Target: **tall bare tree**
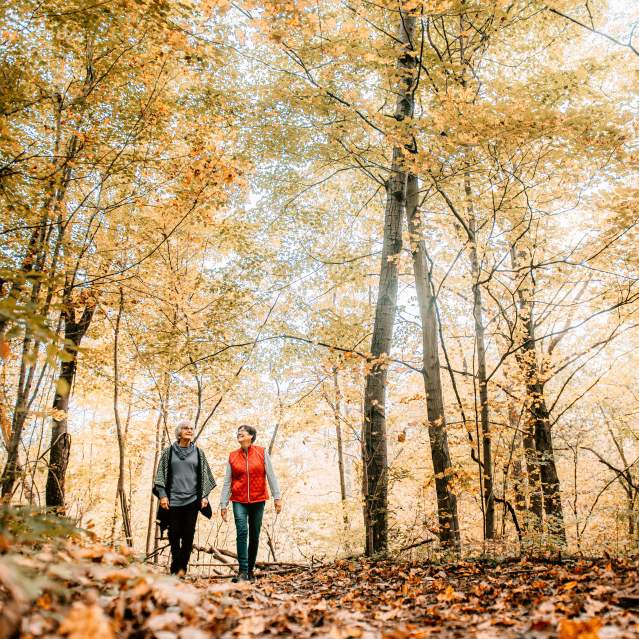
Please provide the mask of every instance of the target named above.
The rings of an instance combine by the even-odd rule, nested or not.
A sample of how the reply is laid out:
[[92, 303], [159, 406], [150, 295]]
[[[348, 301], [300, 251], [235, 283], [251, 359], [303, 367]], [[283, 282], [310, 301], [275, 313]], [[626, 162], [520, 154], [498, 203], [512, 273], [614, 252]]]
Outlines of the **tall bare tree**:
[[[397, 303], [398, 279], [398, 264], [402, 246], [402, 223], [406, 200], [407, 173], [404, 167], [406, 146], [397, 145], [392, 148], [391, 172], [386, 182], [386, 200], [384, 222], [383, 244], [370, 358], [365, 381], [363, 438], [365, 506], [366, 555], [386, 551], [388, 540], [388, 493], [386, 421], [386, 388], [388, 360], [391, 350]], [[402, 8], [399, 13], [400, 21], [397, 38], [401, 50], [397, 65], [399, 81], [394, 117], [400, 123], [412, 117], [414, 109], [413, 89], [417, 59], [413, 43], [417, 18]]]

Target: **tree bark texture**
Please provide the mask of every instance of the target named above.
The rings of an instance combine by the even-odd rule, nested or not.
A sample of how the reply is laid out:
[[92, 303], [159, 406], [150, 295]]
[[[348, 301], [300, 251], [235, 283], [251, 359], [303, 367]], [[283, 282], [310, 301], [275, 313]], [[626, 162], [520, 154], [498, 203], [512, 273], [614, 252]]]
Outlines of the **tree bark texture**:
[[[39, 386], [38, 382], [30, 401], [30, 395], [34, 379], [41, 339], [34, 340], [32, 327], [27, 324], [24, 336], [20, 369], [13, 415], [11, 420], [9, 440], [7, 446], [7, 460], [2, 477], [2, 497], [4, 501], [10, 500], [13, 492], [15, 483], [21, 471], [19, 459], [19, 448], [23, 429], [27, 419], [30, 404]], [[41, 239], [36, 252], [28, 255], [23, 262], [31, 270], [39, 273], [43, 271], [46, 255], [45, 245], [47, 240]], [[29, 301], [33, 308], [38, 306], [42, 282], [41, 278], [37, 278], [33, 281]], [[51, 299], [48, 295], [42, 314], [46, 317]], [[7, 325], [6, 320], [0, 327], [0, 342], [4, 339], [3, 332]]]
[[466, 174], [464, 179], [468, 219], [473, 300], [473, 314], [475, 330], [475, 339], [477, 362], [477, 376], [479, 388], [480, 419], [482, 439], [482, 461], [484, 517], [484, 539], [493, 539], [495, 527], [495, 505], [493, 479], [493, 471], [492, 448], [489, 415], [485, 336], [482, 303], [482, 294], [480, 282], [481, 276], [481, 269], [478, 256], [476, 230], [477, 225], [472, 200], [472, 193], [469, 174]]
[[[150, 499], [145, 549], [147, 555], [151, 554], [151, 548], [153, 537], [153, 533], [155, 529], [155, 519], [156, 499], [152, 493]], [[159, 460], [160, 448], [160, 438], [162, 418], [163, 408], [159, 412], [155, 427], [154, 455], [151, 482], [154, 481]]]
[[438, 345], [438, 326], [433, 289], [419, 217], [418, 204], [419, 185], [417, 176], [409, 174], [407, 181], [407, 217], [416, 289], [422, 327], [423, 375], [426, 397], [429, 436], [432, 462], [435, 475], [439, 529], [439, 538], [442, 546], [453, 549], [458, 552], [460, 548], [460, 536], [456, 497], [450, 487], [452, 476], [452, 465], [448, 445]]
[[54, 509], [62, 515], [65, 511], [65, 481], [70, 449], [70, 436], [68, 432], [68, 414], [69, 399], [76, 373], [78, 352], [81, 342], [89, 327], [96, 307], [94, 299], [88, 301], [79, 320], [75, 320], [75, 310], [70, 299], [70, 289], [65, 295], [65, 303], [64, 312], [66, 349], [69, 354], [68, 360], [61, 362], [59, 378], [53, 403], [55, 417], [52, 421], [52, 426], [49, 465], [46, 487], [46, 505]]
[[[518, 360], [524, 376], [526, 389], [526, 408], [528, 417], [524, 439], [524, 445], [530, 453], [534, 445], [543, 499], [543, 509], [548, 530], [562, 545], [566, 545], [566, 535], [561, 498], [561, 489], [556, 467], [550, 422], [550, 417], [545, 398], [544, 382], [541, 378], [535, 340], [534, 308], [531, 284], [532, 275], [526, 275], [526, 278], [518, 288], [518, 297], [521, 320], [523, 324], [522, 346]], [[521, 263], [523, 255], [519, 255], [514, 259], [514, 263]]]
[[27, 402], [35, 367], [35, 362], [28, 366], [27, 361], [31, 353], [32, 343], [31, 333], [27, 328], [23, 341], [22, 355], [18, 383], [17, 394], [12, 418], [10, 426], [10, 435], [7, 444], [7, 458], [2, 477], [2, 495], [3, 501], [10, 501], [16, 482], [21, 471], [19, 456], [19, 448], [23, 429], [27, 415]]
[[130, 518], [130, 509], [125, 490], [125, 477], [126, 435], [122, 427], [119, 409], [119, 363], [118, 358], [119, 352], [119, 337], [122, 314], [124, 306], [124, 297], [123, 290], [120, 286], [119, 295], [119, 303], [114, 332], [114, 345], [113, 354], [114, 376], [114, 388], [113, 403], [119, 454], [119, 470], [117, 488], [117, 500], [119, 501], [122, 519], [122, 526], [127, 546], [132, 547], [133, 545], [132, 532]]
[[[386, 358], [390, 355], [397, 302], [398, 278], [398, 263], [402, 246], [402, 221], [406, 196], [406, 173], [404, 169], [405, 147], [395, 146], [392, 152], [391, 174], [386, 183], [386, 198], [383, 245], [371, 349], [371, 359], [368, 363], [365, 385], [364, 410], [364, 423], [365, 509], [366, 552], [368, 556], [387, 550], [388, 532], [387, 494], [388, 490], [385, 400], [388, 362]], [[395, 113], [396, 120], [401, 121], [413, 115], [414, 103], [412, 91], [416, 61], [412, 45], [417, 18], [401, 10], [398, 38], [404, 48], [396, 66], [400, 76]]]
[[348, 529], [349, 521], [346, 501], [347, 497], [344, 458], [342, 428], [342, 397], [339, 382], [338, 367], [333, 367], [334, 402], [333, 407], [336, 434], [338, 467], [340, 487], [340, 498], [342, 510], [342, 517], [345, 531]]

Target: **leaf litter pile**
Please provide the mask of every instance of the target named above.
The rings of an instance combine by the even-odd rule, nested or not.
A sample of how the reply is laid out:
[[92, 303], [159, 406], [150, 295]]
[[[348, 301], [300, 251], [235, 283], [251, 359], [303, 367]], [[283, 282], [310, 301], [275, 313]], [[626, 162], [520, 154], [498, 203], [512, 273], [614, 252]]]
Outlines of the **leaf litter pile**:
[[176, 579], [135, 561], [132, 555], [95, 544], [68, 543], [32, 548], [5, 548], [0, 560], [0, 637], [64, 637], [75, 639], [155, 638], [160, 639], [203, 639], [207, 637], [329, 637], [335, 639], [378, 637], [397, 639], [427, 637], [515, 637], [577, 639], [639, 636], [639, 563], [634, 560], [575, 560], [551, 563], [522, 561], [501, 563], [469, 562], [442, 564], [375, 562], [347, 559], [311, 570], [262, 578], [254, 584], [235, 584], [200, 578]]

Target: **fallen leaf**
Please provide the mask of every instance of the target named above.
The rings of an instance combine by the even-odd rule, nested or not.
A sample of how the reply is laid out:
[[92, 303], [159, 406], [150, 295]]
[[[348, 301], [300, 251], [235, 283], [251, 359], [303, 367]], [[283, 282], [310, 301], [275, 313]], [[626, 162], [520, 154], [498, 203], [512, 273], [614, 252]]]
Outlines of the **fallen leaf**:
[[240, 636], [251, 635], [260, 635], [264, 632], [266, 619], [264, 617], [257, 615], [251, 615], [253, 616], [244, 617], [240, 622], [235, 632]]
[[95, 604], [87, 605], [81, 602], [75, 602], [69, 613], [62, 622], [59, 628], [58, 633], [71, 639], [116, 639], [111, 624], [111, 623], [99, 606]]
[[0, 339], [0, 357], [5, 360], [9, 359], [9, 358], [11, 354], [11, 349], [9, 344], [6, 340], [2, 339], [1, 341]]
[[462, 593], [456, 592], [453, 587], [449, 585], [444, 592], [437, 594], [437, 600], [443, 602], [450, 602], [458, 600], [463, 600], [466, 596]]
[[559, 639], [599, 639], [599, 630], [603, 625], [601, 620], [597, 618], [587, 620], [575, 620], [563, 619], [559, 625]]
[[167, 612], [150, 617], [144, 626], [155, 633], [159, 631], [170, 629], [174, 629], [184, 624], [185, 621], [181, 614], [174, 612]]
[[186, 627], [181, 630], [178, 635], [179, 639], [210, 639], [210, 634], [196, 628], [190, 627]]

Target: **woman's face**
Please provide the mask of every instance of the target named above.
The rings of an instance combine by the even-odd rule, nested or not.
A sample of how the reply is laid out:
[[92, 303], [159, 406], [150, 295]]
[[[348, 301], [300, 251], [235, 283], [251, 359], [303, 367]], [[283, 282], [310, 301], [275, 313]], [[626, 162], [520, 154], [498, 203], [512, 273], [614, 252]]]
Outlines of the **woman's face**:
[[193, 437], [193, 428], [190, 426], [185, 426], [181, 428], [180, 433], [180, 438], [178, 438], [182, 441], [191, 441]]
[[239, 429], [237, 435], [237, 439], [239, 443], [243, 448], [247, 448], [251, 445], [252, 441], [252, 437], [250, 433], [243, 429]]

